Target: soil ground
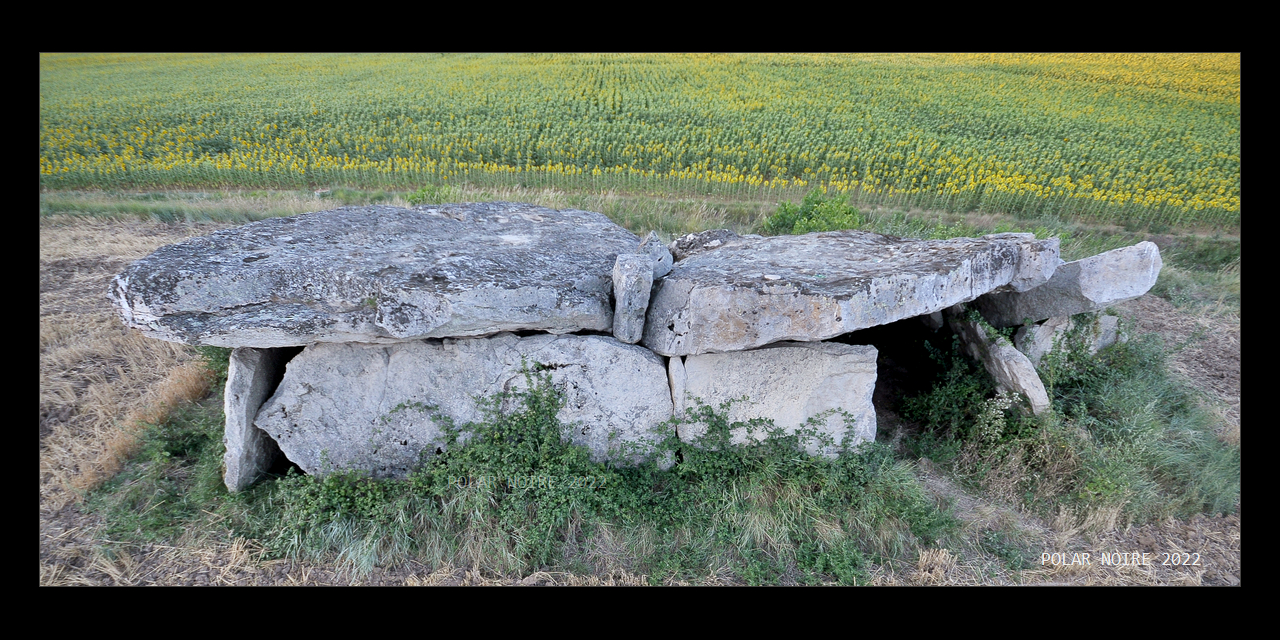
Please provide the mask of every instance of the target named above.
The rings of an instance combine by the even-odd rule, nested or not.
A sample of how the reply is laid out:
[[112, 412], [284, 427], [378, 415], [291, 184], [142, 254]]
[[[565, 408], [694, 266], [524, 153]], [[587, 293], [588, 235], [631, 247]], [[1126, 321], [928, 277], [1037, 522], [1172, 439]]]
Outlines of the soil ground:
[[[106, 296], [109, 280], [127, 264], [158, 247], [228, 225], [105, 221], [54, 216], [42, 220], [40, 230], [40, 534], [40, 585], [280, 585], [325, 584], [469, 585], [476, 584], [551, 585], [645, 584], [645, 577], [626, 574], [602, 576], [538, 573], [520, 579], [494, 580], [460, 568], [429, 569], [412, 565], [353, 578], [326, 564], [263, 560], [261, 550], [243, 539], [183, 539], [172, 545], [129, 546], [103, 538], [98, 517], [80, 510], [73, 480], [108, 457], [102, 442], [118, 427], [119, 417], [156, 401], [153, 391], [195, 360], [194, 351], [134, 335], [122, 328]], [[1216, 517], [1202, 516], [1122, 529], [1108, 526], [1107, 514], [1062, 515], [1049, 523], [962, 490], [924, 459], [918, 465], [919, 476], [940, 501], [950, 502], [965, 531], [977, 536], [994, 528], [1019, 532], [1026, 547], [1052, 552], [1149, 552], [1152, 566], [1040, 565], [1014, 572], [981, 550], [927, 549], [914, 567], [873, 567], [873, 585], [1015, 584], [1236, 585], [1240, 583], [1240, 513]], [[1157, 332], [1173, 352], [1171, 367], [1204, 393], [1204, 401], [1223, 417], [1222, 439], [1238, 442], [1240, 422], [1240, 330], [1238, 313], [1190, 313], [1150, 294], [1117, 308], [1143, 332]], [[1200, 553], [1201, 566], [1161, 565], [1165, 553]], [[712, 576], [707, 584], [733, 583]]]

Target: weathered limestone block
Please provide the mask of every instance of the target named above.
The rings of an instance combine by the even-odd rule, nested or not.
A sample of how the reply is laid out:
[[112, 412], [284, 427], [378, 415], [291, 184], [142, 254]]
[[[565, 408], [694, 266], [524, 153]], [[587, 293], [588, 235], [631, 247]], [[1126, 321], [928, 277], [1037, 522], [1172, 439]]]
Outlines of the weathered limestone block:
[[224, 483], [231, 492], [238, 492], [248, 487], [268, 471], [281, 452], [274, 441], [254, 425], [254, 419], [263, 403], [274, 390], [275, 382], [279, 380], [285, 366], [285, 356], [282, 349], [239, 348], [231, 352], [224, 398], [225, 430]]
[[639, 251], [650, 256], [654, 261], [653, 280], [659, 279], [669, 273], [673, 264], [673, 257], [666, 245], [662, 243], [655, 232], [651, 231], [640, 247]]
[[968, 310], [961, 304], [947, 310], [946, 314], [950, 327], [959, 337], [970, 356], [981, 362], [994, 379], [999, 387], [1027, 398], [1034, 414], [1039, 414], [1049, 409], [1051, 405], [1045, 388], [1031, 360], [1001, 335], [991, 336], [980, 322], [967, 319]]
[[1162, 263], [1157, 245], [1150, 242], [1142, 242], [1132, 246], [1110, 251], [1059, 266], [1047, 283], [1023, 292], [993, 293], [979, 298], [975, 305], [991, 325], [1001, 328], [1020, 325], [1045, 319], [1101, 310], [1108, 306], [1140, 297], [1155, 285]]
[[1119, 331], [1119, 318], [1113, 315], [1101, 314], [1083, 314], [1076, 316], [1063, 316], [1050, 318], [1042, 323], [1023, 326], [1018, 329], [1014, 337], [1014, 346], [1029, 358], [1034, 365], [1038, 366], [1044, 355], [1057, 348], [1064, 348], [1069, 335], [1078, 328], [1083, 345], [1089, 354], [1093, 354], [1102, 349], [1127, 340], [1127, 336]]
[[[751, 351], [687, 356], [679, 367], [679, 357], [671, 357], [672, 380], [677, 380], [683, 370], [685, 399], [676, 406], [693, 407], [695, 398], [708, 405], [717, 406], [726, 400], [746, 397], [748, 401], [731, 404], [729, 421], [745, 421], [755, 418], [769, 419], [788, 433], [793, 433], [811, 417], [821, 416], [816, 430], [833, 438], [834, 445], [820, 452], [811, 446], [809, 454], [833, 455], [841, 448], [875, 440], [876, 420], [872, 399], [876, 376], [877, 350], [871, 346], [859, 346], [830, 342], [782, 342]], [[680, 425], [679, 437], [686, 442], [693, 442], [706, 432], [705, 423]], [[740, 443], [765, 437], [764, 433], [747, 433], [744, 427], [732, 432], [733, 442]], [[673, 382], [673, 394], [678, 386]]]
[[634, 344], [641, 339], [653, 282], [654, 266], [653, 258], [645, 254], [622, 254], [617, 257], [612, 273], [615, 308], [613, 320], [613, 335], [623, 343]]
[[[1011, 240], [1019, 242], [1021, 253], [1018, 271], [1008, 284], [992, 290], [997, 292], [1004, 291], [1020, 292], [1027, 291], [1048, 282], [1062, 262], [1059, 256], [1059, 239], [1055, 238], [1042, 242], [1037, 242], [1034, 233], [1002, 233], [983, 236], [982, 240]], [[1053, 250], [1045, 250], [1050, 244]]]
[[694, 254], [704, 251], [714, 249], [730, 241], [743, 239], [742, 237], [727, 229], [716, 229], [686, 235], [676, 239], [669, 245], [669, 250], [675, 261], [683, 260]]
[[[620, 343], [608, 336], [543, 334], [523, 337], [506, 332], [489, 338], [449, 339], [378, 345], [345, 343], [312, 345], [293, 359], [276, 394], [261, 408], [256, 424], [277, 441], [285, 455], [311, 475], [342, 469], [362, 469], [377, 478], [406, 477], [422, 459], [444, 445], [448, 422], [457, 427], [484, 419], [483, 409], [476, 399], [528, 388], [521, 361], [540, 365], [567, 397], [558, 417], [573, 428], [566, 434], [573, 442], [588, 447], [594, 460], [638, 461], [656, 440], [656, 428], [672, 415], [671, 397], [662, 360], [646, 349]], [[615, 447], [626, 443], [640, 448], [639, 455], [628, 458]]]
[[668, 380], [672, 395], [674, 415], [681, 417], [685, 416], [686, 398], [687, 378], [684, 366], [684, 357], [674, 356], [668, 359]]
[[945, 323], [941, 312], [934, 312], [926, 315], [919, 316], [920, 321], [934, 331], [940, 330]]
[[386, 343], [435, 337], [487, 335], [502, 331], [535, 330], [559, 333], [612, 330], [611, 273], [617, 254], [637, 252], [640, 239], [599, 213], [502, 202], [431, 205], [408, 209], [385, 206], [354, 207], [264, 220], [164, 247], [131, 265], [113, 281], [111, 296], [126, 324], [156, 338], [182, 343], [236, 347], [300, 346], [320, 342], [361, 342]]
[[671, 272], [654, 286], [642, 343], [659, 354], [671, 356], [748, 350], [777, 341], [816, 341], [910, 317], [926, 315], [969, 300], [1003, 286], [1027, 287], [1044, 280], [1046, 271], [1058, 263], [1058, 239], [1039, 240], [1023, 237], [929, 241], [904, 239], [853, 230], [760, 238], [737, 237], [728, 232], [705, 243], [704, 238], [687, 236], [676, 241], [676, 262]]

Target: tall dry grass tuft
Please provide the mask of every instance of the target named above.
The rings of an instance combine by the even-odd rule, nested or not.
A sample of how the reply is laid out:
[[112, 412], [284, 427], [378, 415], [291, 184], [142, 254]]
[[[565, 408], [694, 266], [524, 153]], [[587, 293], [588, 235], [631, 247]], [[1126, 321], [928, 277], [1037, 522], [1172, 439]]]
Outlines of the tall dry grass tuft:
[[107, 434], [97, 455], [79, 468], [79, 473], [68, 478], [65, 488], [78, 496], [98, 486], [121, 470], [125, 462], [137, 452], [141, 444], [141, 431], [147, 426], [162, 423], [175, 408], [198, 401], [209, 392], [211, 375], [201, 363], [190, 362], [174, 368], [157, 386], [151, 388], [138, 407], [133, 409]]
[[1115, 530], [1120, 520], [1125, 504], [1120, 503], [1086, 508], [1081, 512], [1063, 506], [1059, 507], [1050, 524], [1058, 545], [1065, 545], [1074, 537], [1082, 535], [1092, 538], [1104, 532]]
[[948, 549], [941, 548], [937, 549], [921, 549], [914, 578], [916, 584], [932, 586], [958, 584], [954, 574], [957, 568], [957, 558]]
[[[97, 420], [89, 434], [69, 434], [66, 429], [56, 430], [41, 455], [42, 476], [47, 473], [51, 505], [56, 509], [70, 500], [80, 500], [85, 493], [97, 487], [120, 471], [127, 460], [137, 452], [141, 444], [141, 434], [146, 425], [162, 423], [174, 409], [202, 399], [209, 391], [211, 375], [200, 362], [189, 362], [175, 366], [158, 384], [149, 388], [142, 397], [132, 402], [123, 402], [131, 407], [121, 420]], [[110, 407], [120, 405], [119, 389], [99, 385], [91, 395], [90, 404], [99, 412], [109, 411]]]
[[145, 337], [123, 327], [108, 299], [106, 290], [112, 277], [128, 263], [164, 245], [213, 230], [217, 225], [172, 225], [138, 222], [120, 222], [53, 216], [40, 221], [40, 408], [41, 412], [40, 485], [43, 506], [58, 509], [112, 476], [138, 447], [139, 424], [162, 422], [173, 408], [200, 398], [208, 391], [209, 381], [192, 348]]

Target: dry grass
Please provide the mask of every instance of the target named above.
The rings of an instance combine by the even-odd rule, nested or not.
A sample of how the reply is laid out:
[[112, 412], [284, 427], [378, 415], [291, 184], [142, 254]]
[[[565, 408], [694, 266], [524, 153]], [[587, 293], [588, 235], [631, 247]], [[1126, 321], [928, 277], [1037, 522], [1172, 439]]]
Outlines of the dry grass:
[[325, 210], [341, 206], [341, 202], [316, 197], [311, 193], [295, 191], [204, 192], [168, 192], [159, 199], [149, 199], [149, 194], [127, 194], [85, 191], [81, 192], [54, 192], [42, 195], [41, 212], [66, 217], [92, 216], [99, 218], [112, 218], [126, 223], [161, 216], [168, 219], [193, 220], [244, 220]]
[[[139, 435], [143, 425], [161, 423], [172, 410], [199, 400], [209, 392], [209, 375], [202, 363], [187, 362], [174, 366], [165, 378], [148, 389], [142, 398], [135, 400], [122, 395], [121, 388], [102, 385], [93, 388], [86, 406], [95, 413], [92, 432], [73, 436], [65, 429], [55, 429], [54, 436], [41, 455], [41, 471], [61, 490], [61, 497], [52, 501], [55, 508], [65, 499], [78, 498], [119, 472], [126, 461], [136, 453], [140, 445]], [[108, 409], [122, 405], [130, 407], [124, 418], [117, 421], [102, 415]]]
[[43, 506], [56, 510], [114, 474], [137, 446], [137, 424], [162, 420], [171, 409], [204, 396], [208, 389], [208, 379], [191, 348], [147, 338], [123, 327], [105, 294], [111, 278], [128, 263], [166, 244], [212, 231], [214, 225], [170, 225], [136, 222], [113, 222], [57, 216], [43, 220], [40, 229], [40, 406], [41, 414], [40, 489]]
[[[922, 550], [915, 566], [901, 568], [872, 566], [872, 585], [886, 586], [909, 585], [1078, 585], [1236, 585], [1240, 583], [1240, 515], [1210, 517], [1198, 515], [1186, 520], [1173, 519], [1136, 527], [1118, 528], [1121, 506], [1117, 505], [1080, 512], [1060, 510], [1046, 523], [1030, 513], [1016, 511], [985, 493], [978, 495], [968, 494], [928, 462], [922, 462], [919, 469], [922, 481], [931, 492], [952, 504], [953, 512], [962, 524], [961, 539], [944, 548]], [[1006, 531], [1021, 539], [1035, 557], [1030, 568], [1014, 571], [974, 543], [984, 531]], [[1147, 552], [1153, 563], [1149, 565], [1105, 565], [1098, 560], [1099, 553]], [[1090, 553], [1090, 564], [1041, 564], [1039, 553]], [[1199, 566], [1163, 565], [1164, 553], [1199, 553]]]
[[1104, 532], [1116, 530], [1124, 505], [1120, 504], [1114, 504], [1097, 507], [1078, 513], [1066, 508], [1060, 508], [1051, 521], [1051, 526], [1055, 533], [1054, 540], [1059, 545], [1065, 545], [1074, 538], [1082, 535], [1092, 540]]

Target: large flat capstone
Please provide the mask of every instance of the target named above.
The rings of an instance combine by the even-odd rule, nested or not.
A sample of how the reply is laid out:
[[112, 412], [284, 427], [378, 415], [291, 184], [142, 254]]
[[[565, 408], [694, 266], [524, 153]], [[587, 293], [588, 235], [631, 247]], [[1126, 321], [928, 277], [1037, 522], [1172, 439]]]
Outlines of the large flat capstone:
[[111, 297], [126, 324], [156, 338], [182, 343], [231, 347], [283, 347], [325, 342], [384, 343], [427, 338], [487, 335], [502, 331], [531, 330], [566, 333], [582, 330], [613, 330], [612, 272], [617, 254], [637, 253], [640, 239], [599, 213], [575, 210], [554, 210], [527, 204], [498, 202], [422, 206], [411, 209], [383, 206], [354, 207], [265, 220], [164, 247], [131, 265], [112, 282]]
[[[421, 462], [421, 456], [434, 454], [445, 442], [446, 417], [457, 427], [486, 418], [478, 399], [526, 388], [527, 380], [521, 372], [522, 362], [549, 372], [553, 383], [565, 393], [565, 403], [558, 416], [562, 423], [573, 425], [567, 435], [573, 442], [590, 448], [593, 460], [637, 461], [656, 440], [658, 426], [673, 415], [670, 391], [663, 361], [645, 348], [621, 343], [611, 337], [543, 334], [524, 337], [505, 332], [489, 338], [444, 339], [379, 345], [345, 343], [311, 345], [291, 361], [277, 391], [257, 414], [256, 425], [277, 442], [284, 455], [311, 475], [339, 470], [362, 470], [377, 478], [405, 477]], [[639, 455], [628, 457], [616, 447], [627, 443], [639, 449]]]
[[[877, 351], [875, 347], [829, 342], [782, 342], [749, 351], [670, 358], [669, 371], [677, 412], [696, 407], [698, 402], [716, 407], [727, 400], [733, 400], [727, 416], [733, 423], [763, 417], [788, 433], [793, 433], [813, 417], [818, 432], [831, 438], [830, 446], [822, 450], [810, 446], [810, 453], [832, 455], [842, 448], [875, 439], [876, 419], [872, 399], [877, 373]], [[706, 425], [699, 422], [679, 425], [679, 436], [684, 441], [695, 442], [705, 433]], [[741, 443], [765, 437], [765, 432], [749, 433], [744, 426], [731, 433], [733, 443]]]
[[1018, 292], [996, 292], [979, 298], [975, 305], [989, 323], [998, 328], [1010, 327], [1057, 317], [1102, 310], [1107, 306], [1140, 297], [1154, 286], [1163, 263], [1156, 244], [1145, 241], [1135, 245], [1109, 251], [1059, 266], [1048, 281], [1040, 286]]
[[998, 289], [1025, 291], [1047, 282], [1059, 263], [1057, 238], [1037, 240], [1030, 234], [999, 234], [977, 239], [966, 238], [934, 241], [904, 239], [858, 231], [835, 231], [797, 236], [739, 237], [727, 231], [707, 242], [700, 236], [677, 241], [675, 254], [681, 258], [664, 278], [656, 282], [649, 306], [642, 344], [660, 354], [670, 356], [741, 351], [780, 341], [819, 341], [860, 329], [936, 312]]

